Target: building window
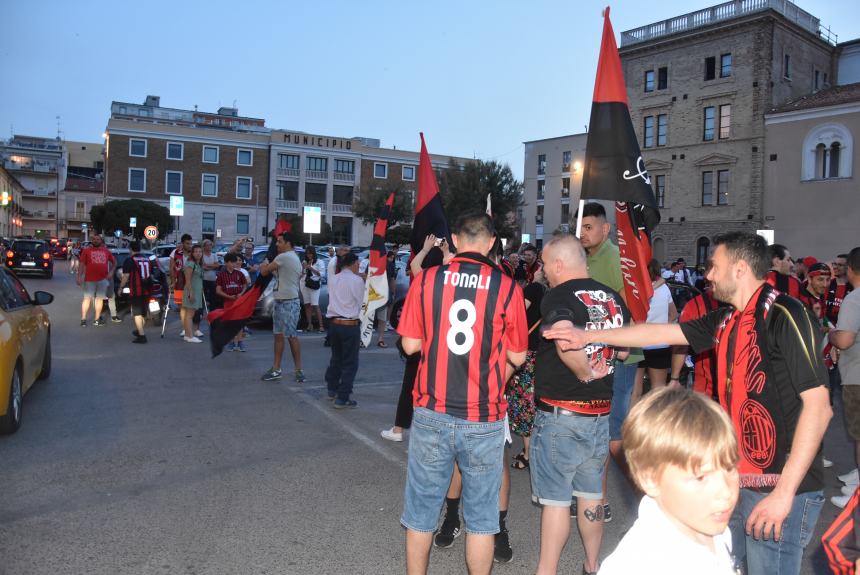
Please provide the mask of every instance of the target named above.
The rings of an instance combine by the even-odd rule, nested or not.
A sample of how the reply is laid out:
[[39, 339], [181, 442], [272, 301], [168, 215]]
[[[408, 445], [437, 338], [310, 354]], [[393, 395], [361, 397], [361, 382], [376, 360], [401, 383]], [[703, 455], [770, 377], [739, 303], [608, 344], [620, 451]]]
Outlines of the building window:
[[334, 173], [354, 174], [354, 161], [348, 160], [334, 159]]
[[252, 177], [236, 177], [236, 199], [251, 199], [251, 193]]
[[289, 201], [298, 202], [298, 181], [277, 181], [277, 200], [284, 201]]
[[784, 54], [783, 63], [783, 77], [787, 79], [791, 79], [791, 58], [789, 54]]
[[715, 123], [715, 106], [704, 107], [704, 122], [703, 141], [714, 141]]
[[128, 192], [146, 192], [146, 169], [136, 168], [129, 168], [128, 173]]
[[402, 180], [407, 181], [415, 181], [415, 166], [402, 166]]
[[168, 142], [166, 149], [166, 158], [169, 160], [183, 160], [184, 154], [184, 145], [181, 143], [172, 142]]
[[726, 78], [732, 76], [732, 56], [731, 52], [726, 54], [722, 54], [720, 58], [720, 78]]
[[218, 179], [218, 175], [214, 174], [202, 174], [202, 186], [201, 195], [204, 197], [217, 197]]
[[202, 233], [207, 234], [215, 234], [215, 212], [202, 212]]
[[731, 118], [731, 104], [720, 105], [720, 118], [719, 139], [725, 139], [730, 137]]
[[696, 267], [701, 268], [705, 267], [707, 262], [710, 244], [710, 240], [706, 237], [701, 237], [697, 240], [696, 251]]
[[352, 205], [353, 201], [353, 186], [335, 185], [333, 187], [333, 198], [332, 203], [342, 205]]
[[562, 178], [562, 182], [561, 197], [564, 198], [570, 198], [570, 177], [566, 177]]
[[326, 184], [320, 183], [305, 183], [305, 203], [311, 202], [318, 204], [326, 204]]
[[248, 149], [237, 149], [237, 165], [246, 166], [253, 166], [253, 154], [252, 150]]
[[729, 205], [729, 170], [718, 170], [718, 184], [717, 205]]
[[657, 82], [657, 90], [663, 90], [667, 89], [668, 85], [668, 67], [662, 67], [658, 69]]
[[546, 155], [541, 153], [538, 157], [538, 166], [537, 175], [545, 175], [546, 171]]
[[851, 132], [844, 125], [836, 123], [828, 123], [815, 126], [805, 137], [802, 150], [802, 179], [807, 181], [820, 179], [843, 178], [851, 177], [852, 173], [853, 139]]
[[165, 193], [171, 195], [182, 195], [183, 181], [183, 173], [179, 171], [165, 171]]
[[654, 143], [654, 116], [645, 116], [644, 119], [643, 144], [643, 148], [649, 148], [653, 147]]
[[381, 179], [387, 179], [387, 168], [388, 168], [386, 163], [374, 163], [374, 178]]
[[545, 184], [546, 184], [545, 180], [538, 180], [537, 183], [537, 199], [542, 201], [545, 197]]
[[713, 205], [713, 171], [706, 171], [702, 173], [702, 206], [708, 206]]
[[562, 155], [562, 173], [569, 173], [571, 166], [571, 151], [564, 151]]
[[655, 85], [655, 75], [653, 70], [647, 70], [644, 74], [644, 92], [653, 92]]
[[570, 220], [570, 205], [567, 203], [563, 203], [561, 206], [561, 224], [569, 224]]
[[544, 216], [544, 206], [542, 205], [538, 205], [537, 207], [536, 220], [536, 224], [541, 225], [543, 224]]
[[307, 170], [312, 171], [327, 172], [327, 158], [307, 156], [306, 160]]
[[279, 167], [281, 169], [292, 169], [299, 170], [300, 159], [298, 155], [288, 154], [278, 154]]
[[829, 147], [822, 143], [818, 144], [816, 148], [816, 177], [822, 179], [836, 178], [839, 177], [839, 169], [841, 146], [839, 142], [833, 142]]
[[657, 205], [660, 209], [665, 207], [665, 183], [666, 175], [657, 175], [655, 178], [655, 193]]
[[139, 139], [129, 139], [129, 156], [136, 157], [147, 157], [147, 140]]
[[236, 225], [236, 231], [237, 235], [244, 235], [249, 233], [249, 215], [245, 214], [237, 214]]
[[715, 57], [706, 57], [704, 63], [704, 80], [707, 81], [715, 79], [716, 59]]
[[661, 114], [657, 116], [657, 122], [658, 126], [657, 133], [657, 146], [665, 146], [667, 142], [667, 138], [668, 116], [665, 114]]
[[219, 148], [216, 146], [203, 146], [203, 163], [212, 163], [216, 164], [219, 163]]

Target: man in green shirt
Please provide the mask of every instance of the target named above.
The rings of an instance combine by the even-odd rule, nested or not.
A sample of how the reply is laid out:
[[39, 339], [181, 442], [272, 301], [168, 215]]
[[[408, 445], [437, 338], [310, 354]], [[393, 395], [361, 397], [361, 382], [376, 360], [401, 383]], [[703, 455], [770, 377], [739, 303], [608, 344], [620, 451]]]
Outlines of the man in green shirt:
[[[626, 301], [620, 263], [620, 255], [619, 248], [609, 240], [611, 228], [602, 204], [592, 202], [584, 204], [580, 240], [587, 253], [587, 266], [591, 277], [618, 292]], [[613, 391], [609, 424], [610, 454], [621, 469], [626, 469], [621, 440], [621, 427], [629, 409], [629, 404], [635, 380], [638, 363], [644, 359], [640, 348], [631, 349], [625, 360], [616, 360], [614, 368]], [[611, 518], [610, 505], [604, 499], [604, 521], [609, 522]], [[606, 485], [609, 467], [604, 475], [603, 493], [607, 494]]]

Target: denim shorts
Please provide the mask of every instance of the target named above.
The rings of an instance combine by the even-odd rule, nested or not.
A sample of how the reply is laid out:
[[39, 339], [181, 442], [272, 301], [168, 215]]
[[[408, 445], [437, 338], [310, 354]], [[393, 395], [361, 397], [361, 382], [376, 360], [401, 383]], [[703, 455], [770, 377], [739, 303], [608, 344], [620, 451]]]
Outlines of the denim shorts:
[[462, 476], [463, 517], [466, 531], [473, 534], [495, 534], [499, 532], [499, 492], [501, 484], [504, 447], [504, 419], [494, 422], [472, 422], [419, 407], [414, 412], [409, 442], [407, 476], [401, 525], [416, 532], [436, 531], [441, 510], [451, 479], [455, 461], [458, 465]]
[[624, 422], [629, 411], [629, 405], [635, 381], [637, 367], [636, 363], [626, 364], [621, 361], [615, 361], [613, 377], [613, 390], [610, 415], [609, 418], [609, 436], [611, 441], [621, 440], [621, 429]]
[[287, 337], [298, 337], [297, 327], [300, 313], [300, 304], [298, 298], [284, 300], [275, 300], [273, 308], [273, 313], [272, 317], [273, 323], [273, 334], [278, 335], [283, 335]]
[[84, 297], [89, 299], [98, 298], [104, 298], [108, 297], [108, 291], [109, 283], [107, 279], [103, 279], [103, 280], [91, 282], [84, 282], [83, 289]]
[[609, 420], [608, 416], [590, 417], [557, 414], [538, 410], [536, 416], [530, 447], [530, 462], [532, 498], [535, 502], [550, 506], [570, 506], [572, 495], [591, 500], [603, 499], [602, 485], [609, 440], [608, 428]]

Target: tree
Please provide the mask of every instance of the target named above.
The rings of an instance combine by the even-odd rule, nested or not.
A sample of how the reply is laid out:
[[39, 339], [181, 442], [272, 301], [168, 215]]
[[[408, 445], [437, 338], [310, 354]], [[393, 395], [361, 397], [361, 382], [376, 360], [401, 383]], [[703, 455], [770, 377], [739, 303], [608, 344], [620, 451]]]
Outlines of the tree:
[[403, 182], [391, 182], [387, 181], [383, 184], [375, 184], [363, 187], [353, 203], [353, 214], [360, 218], [365, 225], [374, 225], [383, 206], [392, 192], [395, 194], [393, 206], [388, 219], [389, 229], [402, 223], [411, 224], [414, 215], [413, 211], [414, 191], [408, 190]]
[[503, 165], [493, 161], [471, 161], [462, 166], [452, 159], [447, 170], [442, 170], [439, 180], [440, 192], [449, 225], [453, 225], [459, 214], [471, 211], [486, 209], [487, 195], [490, 193], [494, 223], [499, 236], [508, 239], [519, 239], [519, 231], [516, 225], [516, 210], [523, 205], [523, 184], [515, 179], [508, 165]]
[[[90, 211], [92, 226], [95, 231], [105, 234], [113, 234], [115, 230], [121, 230], [124, 235], [132, 235], [139, 240], [143, 237], [143, 230], [148, 226], [153, 225], [158, 228], [160, 237], [164, 237], [174, 230], [173, 219], [169, 213], [169, 209], [156, 203], [139, 199], [130, 199], [128, 200], [113, 200], [100, 205], [93, 206]], [[133, 230], [129, 225], [131, 217], [135, 217], [137, 225]]]
[[[332, 243], [334, 235], [330, 224], [323, 220], [320, 227], [321, 233], [312, 235], [304, 233], [304, 220], [302, 215], [295, 214], [291, 216], [287, 216], [287, 221], [291, 223], [292, 227], [292, 234], [295, 236], [297, 244], [301, 246], [309, 245], [312, 238], [314, 245], [319, 245]], [[348, 238], [345, 243], [349, 243]]]

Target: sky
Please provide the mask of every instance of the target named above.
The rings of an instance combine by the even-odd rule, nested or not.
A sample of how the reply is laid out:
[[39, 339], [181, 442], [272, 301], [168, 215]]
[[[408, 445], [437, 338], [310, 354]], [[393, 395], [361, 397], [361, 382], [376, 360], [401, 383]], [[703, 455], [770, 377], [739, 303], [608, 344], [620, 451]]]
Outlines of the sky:
[[[159, 95], [163, 106], [214, 112], [221, 106], [238, 106], [240, 115], [264, 118], [268, 127], [341, 137], [379, 138], [384, 147], [419, 150], [419, 132], [423, 130], [430, 152], [509, 163], [516, 176], [522, 178], [524, 155], [522, 142], [582, 132], [589, 118], [605, 0], [436, 0], [192, 1], [4, 0], [0, 55], [0, 140], [15, 134], [55, 137], [59, 129], [66, 140], [100, 142], [114, 101], [142, 103], [148, 94]], [[616, 0], [610, 12], [617, 39], [620, 32], [717, 4], [703, 1]], [[843, 41], [860, 37], [860, 15], [855, 0], [798, 0], [797, 5], [821, 19]]]

